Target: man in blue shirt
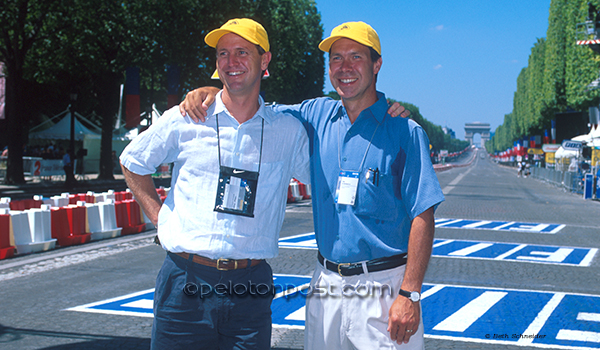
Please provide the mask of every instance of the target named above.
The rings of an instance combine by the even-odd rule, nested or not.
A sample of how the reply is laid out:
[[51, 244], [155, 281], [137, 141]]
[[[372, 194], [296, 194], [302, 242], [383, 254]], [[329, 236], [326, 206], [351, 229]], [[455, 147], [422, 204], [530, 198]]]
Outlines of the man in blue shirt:
[[[317, 266], [311, 282], [312, 294], [307, 297], [306, 314], [305, 349], [367, 349], [380, 348], [423, 349], [423, 328], [421, 315], [420, 296], [424, 275], [431, 255], [434, 232], [434, 208], [445, 199], [429, 158], [429, 141], [423, 129], [411, 119], [392, 118], [386, 113], [387, 105], [385, 95], [376, 91], [376, 80], [382, 64], [381, 47], [377, 33], [364, 22], [347, 22], [333, 29], [330, 37], [322, 41], [318, 48], [329, 53], [329, 76], [342, 101], [336, 101], [326, 98], [311, 99], [294, 106], [273, 106], [275, 110], [293, 113], [305, 123], [311, 143], [311, 175], [313, 210], [316, 237], [319, 250]], [[198, 92], [180, 106], [190, 112], [201, 106], [202, 93]]]

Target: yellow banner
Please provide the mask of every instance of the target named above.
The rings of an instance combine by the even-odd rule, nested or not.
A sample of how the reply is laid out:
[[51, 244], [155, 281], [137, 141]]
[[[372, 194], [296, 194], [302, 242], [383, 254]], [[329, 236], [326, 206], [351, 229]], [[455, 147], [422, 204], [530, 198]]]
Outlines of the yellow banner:
[[600, 149], [598, 148], [593, 148], [592, 151], [592, 163], [591, 161], [592, 166], [596, 166], [600, 165]]
[[528, 150], [528, 154], [533, 155], [543, 155], [544, 153], [544, 151], [540, 148], [529, 148]]
[[546, 164], [555, 164], [555, 153], [553, 152], [549, 152], [545, 154], [545, 160]]

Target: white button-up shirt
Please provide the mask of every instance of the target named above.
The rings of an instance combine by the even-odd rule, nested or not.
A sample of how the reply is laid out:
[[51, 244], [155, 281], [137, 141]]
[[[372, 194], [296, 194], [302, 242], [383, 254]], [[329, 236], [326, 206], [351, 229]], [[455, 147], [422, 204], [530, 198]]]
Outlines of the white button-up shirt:
[[[310, 177], [307, 133], [300, 121], [288, 114], [276, 113], [264, 105], [264, 101], [259, 97], [260, 107], [252, 119], [240, 124], [229, 113], [222, 101], [220, 92], [208, 112], [206, 123], [195, 123], [188, 117], [182, 117], [177, 107], [168, 110], [147, 130], [142, 133], [129, 144], [120, 157], [121, 163], [129, 170], [140, 175], [153, 174], [161, 163], [174, 163], [172, 176], [171, 189], [159, 213], [158, 222], [158, 235], [164, 249], [174, 253], [181, 252], [193, 253], [214, 259], [222, 258], [241, 259], [262, 259], [276, 257], [278, 250], [278, 239], [284, 216], [289, 182], [292, 177], [308, 184]], [[253, 218], [223, 213], [214, 211], [219, 173], [219, 151], [217, 135], [217, 114], [219, 126], [221, 165], [245, 170], [258, 171], [261, 148], [261, 134], [264, 130], [260, 167]]]

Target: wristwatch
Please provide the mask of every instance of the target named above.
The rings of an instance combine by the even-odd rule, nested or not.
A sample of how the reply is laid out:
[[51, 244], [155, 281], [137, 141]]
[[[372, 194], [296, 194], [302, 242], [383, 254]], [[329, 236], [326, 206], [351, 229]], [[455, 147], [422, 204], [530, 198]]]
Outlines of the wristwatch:
[[417, 302], [420, 301], [421, 297], [420, 293], [415, 291], [413, 291], [411, 292], [400, 289], [399, 291], [399, 295], [406, 297], [413, 302]]

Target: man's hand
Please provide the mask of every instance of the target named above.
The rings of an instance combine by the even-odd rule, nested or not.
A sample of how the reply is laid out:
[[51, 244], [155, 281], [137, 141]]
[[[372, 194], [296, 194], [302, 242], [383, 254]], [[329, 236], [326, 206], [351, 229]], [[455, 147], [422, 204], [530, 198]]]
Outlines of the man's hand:
[[180, 112], [184, 117], [187, 113], [193, 121], [197, 122], [201, 121], [205, 123], [205, 119], [209, 106], [213, 104], [215, 99], [216, 94], [221, 90], [217, 88], [208, 86], [199, 88], [192, 91], [187, 94], [183, 102], [180, 103], [179, 108]]
[[[182, 116], [189, 115], [192, 120], [196, 122], [200, 121], [205, 122], [205, 119], [209, 106], [213, 104], [216, 94], [221, 90], [217, 88], [208, 86], [209, 87], [202, 87], [189, 92], [179, 106], [180, 112]], [[394, 117], [400, 116], [404, 118], [408, 117], [412, 113], [397, 102], [394, 102], [388, 109], [387, 113]]]
[[401, 105], [397, 102], [394, 102], [389, 108], [387, 112], [389, 114], [393, 117], [396, 117], [400, 115], [401, 117], [405, 118], [409, 116], [411, 114], [409, 110], [407, 110]]
[[392, 305], [389, 311], [389, 317], [387, 330], [390, 334], [391, 339], [395, 341], [399, 344], [408, 343], [411, 336], [417, 332], [420, 322], [420, 302], [413, 302], [403, 296], [398, 296]]

